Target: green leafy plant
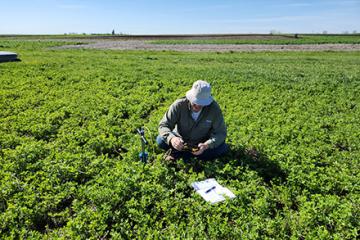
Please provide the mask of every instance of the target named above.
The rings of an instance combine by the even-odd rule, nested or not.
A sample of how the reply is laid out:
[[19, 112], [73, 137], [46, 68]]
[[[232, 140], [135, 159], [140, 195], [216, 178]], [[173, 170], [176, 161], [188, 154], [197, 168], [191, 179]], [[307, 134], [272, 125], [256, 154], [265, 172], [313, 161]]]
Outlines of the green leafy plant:
[[[270, 239], [357, 239], [359, 232], [359, 152], [360, 52], [303, 52], [209, 53], [78, 50], [53, 50], [48, 47], [63, 44], [59, 42], [10, 40], [0, 40], [0, 45], [21, 54], [21, 62], [0, 63], [0, 237], [5, 238], [79, 238], [100, 239], [111, 238]], [[162, 153], [155, 145], [158, 123], [170, 104], [178, 97], [182, 97], [196, 79], [205, 79], [212, 84], [214, 96], [221, 106], [228, 129], [227, 141], [232, 150], [223, 158], [208, 163], [192, 159], [187, 162], [181, 160], [174, 164], [166, 164], [162, 159]], [[236, 198], [217, 205], [206, 204], [190, 186], [191, 182], [213, 177], [236, 193]], [[140, 141], [135, 129], [144, 125], [149, 142], [150, 162], [145, 165], [139, 161]]]

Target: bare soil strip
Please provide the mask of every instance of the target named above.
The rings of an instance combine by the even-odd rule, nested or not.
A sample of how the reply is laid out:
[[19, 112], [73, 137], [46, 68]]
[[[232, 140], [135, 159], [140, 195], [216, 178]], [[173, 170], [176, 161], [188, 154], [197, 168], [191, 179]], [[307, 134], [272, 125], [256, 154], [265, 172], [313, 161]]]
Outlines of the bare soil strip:
[[76, 41], [84, 43], [79, 45], [68, 45], [55, 48], [60, 49], [100, 49], [123, 50], [144, 50], [167, 51], [176, 51], [199, 52], [232, 52], [230, 51], [238, 52], [261, 51], [360, 51], [360, 44], [313, 44], [291, 45], [279, 45], [257, 44], [175, 44], [177, 45], [169, 44], [151, 44], [150, 42], [142, 40], [123, 40], [117, 41], [100, 39], [102, 40], [81, 40], [79, 39]]

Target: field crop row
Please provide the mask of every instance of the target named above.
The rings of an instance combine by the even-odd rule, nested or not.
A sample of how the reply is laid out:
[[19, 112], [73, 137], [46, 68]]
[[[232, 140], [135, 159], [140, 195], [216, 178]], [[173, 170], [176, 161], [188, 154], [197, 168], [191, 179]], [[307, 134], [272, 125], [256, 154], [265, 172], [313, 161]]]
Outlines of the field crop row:
[[[360, 104], [360, 52], [199, 53], [134, 51], [64, 50], [48, 50], [58, 42], [9, 41], [0, 41], [0, 50], [11, 50], [20, 54], [21, 62], [1, 63], [0, 69], [0, 237], [5, 238], [123, 238], [278, 239], [354, 239], [359, 236], [360, 208], [359, 184], [360, 134], [359, 130]], [[227, 141], [231, 149], [228, 155], [213, 162], [181, 161], [175, 164], [166, 164], [162, 159], [162, 153], [154, 144], [158, 122], [170, 104], [185, 93], [196, 79], [204, 79], [212, 84], [214, 96], [222, 108], [228, 129]], [[207, 204], [190, 186], [191, 182], [205, 179], [213, 176], [236, 194], [237, 198], [215, 205]], [[148, 149], [150, 156], [149, 163], [145, 165], [139, 161], [140, 141], [135, 129], [141, 126], [147, 127], [146, 136], [150, 142]]]
[[280, 39], [275, 38], [278, 35], [274, 35], [274, 39], [271, 38], [271, 35], [262, 38], [258, 36], [254, 36], [253, 39], [250, 37], [241, 39], [241, 37], [232, 39], [186, 39], [180, 40], [176, 39], [162, 40], [155, 40], [150, 43], [157, 44], [272, 44], [276, 45], [283, 44], [287, 45], [306, 44], [360, 44], [360, 35], [356, 34], [354, 35], [333, 35], [335, 36], [327, 35], [300, 35], [296, 38], [292, 36], [284, 37]]

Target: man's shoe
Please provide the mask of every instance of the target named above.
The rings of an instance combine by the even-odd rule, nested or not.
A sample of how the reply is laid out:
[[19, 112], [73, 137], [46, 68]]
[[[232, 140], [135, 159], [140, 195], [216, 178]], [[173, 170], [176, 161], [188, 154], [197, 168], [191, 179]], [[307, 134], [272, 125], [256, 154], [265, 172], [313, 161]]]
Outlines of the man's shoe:
[[177, 158], [174, 153], [174, 152], [171, 148], [165, 153], [164, 158], [164, 160], [167, 161], [171, 162], [172, 161], [176, 160]]

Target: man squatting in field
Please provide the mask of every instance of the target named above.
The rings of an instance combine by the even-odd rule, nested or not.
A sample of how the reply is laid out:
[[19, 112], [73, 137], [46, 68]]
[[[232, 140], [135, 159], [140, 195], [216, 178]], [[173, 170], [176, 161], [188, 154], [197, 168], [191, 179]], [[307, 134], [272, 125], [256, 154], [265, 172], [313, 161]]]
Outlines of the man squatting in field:
[[159, 135], [156, 140], [158, 145], [161, 149], [168, 150], [165, 156], [165, 160], [171, 161], [180, 158], [188, 159], [194, 157], [204, 160], [211, 160], [221, 156], [228, 151], [228, 147], [225, 142], [227, 132], [223, 116], [220, 108], [218, 104], [211, 95], [211, 87], [209, 83], [205, 81], [199, 80], [194, 82], [192, 88], [186, 93], [186, 97], [178, 99], [172, 104], [163, 117], [159, 124]]

